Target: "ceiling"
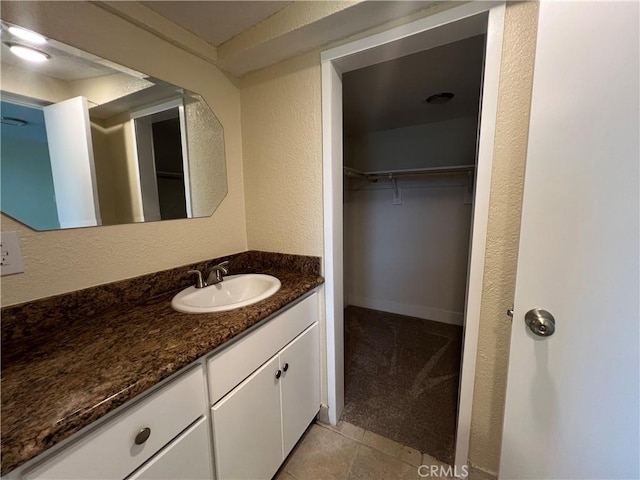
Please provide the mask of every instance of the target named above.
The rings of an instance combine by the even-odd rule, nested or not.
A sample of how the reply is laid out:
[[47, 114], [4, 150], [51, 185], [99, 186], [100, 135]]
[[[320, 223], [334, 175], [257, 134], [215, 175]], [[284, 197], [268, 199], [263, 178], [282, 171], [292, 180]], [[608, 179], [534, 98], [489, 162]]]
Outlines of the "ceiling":
[[427, 9], [434, 11], [449, 8], [456, 3], [439, 0], [433, 0], [303, 1], [171, 1], [121, 1], [93, 2], [98, 6], [219, 67], [227, 73], [239, 77], [301, 54], [329, 45], [364, 31]]
[[[343, 77], [344, 127], [347, 136], [478, 115], [484, 45], [484, 34], [345, 73]], [[345, 4], [332, 13], [319, 11], [314, 14], [314, 2], [258, 1], [144, 1], [137, 5], [159, 18], [158, 14], [201, 41], [211, 42], [212, 48], [224, 53], [226, 47], [260, 22], [281, 23], [292, 18], [303, 27], [286, 30], [253, 44], [241, 41], [244, 49], [238, 49], [226, 57], [218, 55], [216, 62], [232, 73], [240, 75], [318, 46], [386, 19], [394, 18], [440, 2], [391, 2], [387, 1], [347, 2], [320, 2]], [[129, 70], [51, 39], [48, 44], [39, 48], [50, 54], [56, 61], [38, 65], [34, 69], [41, 73], [67, 81], [100, 76]], [[426, 104], [426, 97], [443, 92], [451, 92], [456, 95], [450, 102], [438, 105]], [[1, 54], [3, 63], [22, 64], [3, 45]], [[141, 23], [142, 27], [158, 34], [161, 24]], [[308, 23], [298, 21], [296, 13], [307, 13]], [[7, 23], [3, 22], [3, 40], [13, 40], [5, 29]], [[144, 76], [138, 72], [126, 71], [139, 78]], [[124, 11], [116, 11], [122, 16], [132, 16]], [[268, 34], [278, 30], [271, 25]], [[137, 2], [114, 2], [119, 5]]]
[[287, 1], [143, 1], [141, 3], [185, 29], [198, 36], [214, 46], [218, 46], [228, 40], [277, 12], [293, 2]]
[[[344, 129], [346, 135], [355, 135], [373, 131], [386, 130], [469, 116], [474, 117], [478, 115], [484, 51], [484, 35], [479, 35], [343, 74]], [[451, 92], [456, 96], [445, 104], [427, 104], [426, 97], [443, 92]]]

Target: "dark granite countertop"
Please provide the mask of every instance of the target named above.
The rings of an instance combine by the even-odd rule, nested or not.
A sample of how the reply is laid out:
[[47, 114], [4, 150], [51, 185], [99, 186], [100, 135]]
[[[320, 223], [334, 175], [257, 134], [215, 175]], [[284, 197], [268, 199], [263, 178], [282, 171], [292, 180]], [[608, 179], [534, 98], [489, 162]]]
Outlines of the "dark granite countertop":
[[[321, 284], [318, 258], [245, 251], [240, 254], [68, 294], [2, 309], [2, 476], [14, 469], [195, 361]], [[231, 259], [231, 273], [268, 273], [280, 279], [282, 286], [272, 297], [250, 306], [227, 312], [200, 314], [178, 313], [170, 307], [173, 294], [193, 283], [186, 275], [188, 268], [206, 268], [224, 259]]]

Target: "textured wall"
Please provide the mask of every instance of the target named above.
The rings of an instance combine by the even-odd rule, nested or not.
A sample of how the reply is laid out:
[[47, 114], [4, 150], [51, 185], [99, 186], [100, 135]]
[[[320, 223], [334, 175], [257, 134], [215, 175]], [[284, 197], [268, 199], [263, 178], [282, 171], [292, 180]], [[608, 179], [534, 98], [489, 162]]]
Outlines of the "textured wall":
[[95, 105], [101, 105], [117, 99], [129, 94], [142, 90], [150, 86], [152, 82], [122, 73], [115, 73], [110, 75], [68, 82], [72, 96], [86, 96], [89, 102], [89, 108]]
[[[322, 254], [321, 125], [321, 81], [319, 52], [313, 52], [243, 77], [241, 85], [243, 139], [248, 237], [249, 248], [317, 255]], [[505, 312], [512, 304], [513, 298], [522, 192], [522, 178], [526, 148], [538, 5], [533, 2], [507, 4], [503, 58], [500, 82], [500, 94], [490, 206], [490, 214], [480, 332], [470, 447], [470, 462], [480, 469], [495, 473], [499, 465], [510, 329]], [[403, 22], [418, 18], [416, 14]]]
[[319, 53], [315, 51], [245, 77], [242, 81], [242, 127], [248, 248], [296, 254], [323, 255], [322, 208], [321, 79]]
[[502, 434], [511, 325], [505, 311], [513, 306], [522, 200], [524, 169], [526, 155], [537, 24], [537, 2], [510, 3], [506, 11], [503, 56], [502, 61], [495, 141], [486, 252], [473, 407], [469, 458], [473, 465], [494, 474], [498, 471]]
[[401, 179], [397, 182], [402, 198], [402, 205], [392, 205], [393, 190], [389, 181], [381, 181], [376, 184], [349, 181], [344, 199], [344, 289], [347, 304], [438, 321], [462, 325], [465, 299], [472, 205], [466, 205], [464, 201], [468, 186], [465, 176], [458, 176], [454, 179], [435, 178], [423, 179]]
[[0, 75], [3, 91], [17, 94], [51, 102], [59, 102], [70, 98], [74, 96], [71, 86], [68, 82], [45, 75], [34, 75], [33, 72], [20, 66], [1, 62]]
[[229, 186], [229, 192], [213, 216], [206, 218], [48, 232], [35, 232], [6, 217], [2, 216], [2, 231], [18, 230], [26, 273], [2, 277], [2, 305], [8, 305], [121, 279], [244, 250], [247, 246], [245, 221], [240, 123], [240, 95], [233, 83], [217, 68], [87, 2], [2, 2], [2, 19], [42, 32], [50, 37], [202, 94], [224, 126]]

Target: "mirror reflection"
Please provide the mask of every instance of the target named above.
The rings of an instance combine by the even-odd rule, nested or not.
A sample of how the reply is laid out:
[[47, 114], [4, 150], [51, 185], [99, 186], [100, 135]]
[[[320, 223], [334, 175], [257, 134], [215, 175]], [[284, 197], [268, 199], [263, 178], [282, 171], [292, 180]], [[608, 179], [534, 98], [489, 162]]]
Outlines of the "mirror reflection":
[[2, 212], [37, 230], [47, 230], [210, 216], [227, 193], [226, 169], [223, 126], [200, 95], [28, 31], [24, 33], [17, 26], [2, 22], [0, 167]]

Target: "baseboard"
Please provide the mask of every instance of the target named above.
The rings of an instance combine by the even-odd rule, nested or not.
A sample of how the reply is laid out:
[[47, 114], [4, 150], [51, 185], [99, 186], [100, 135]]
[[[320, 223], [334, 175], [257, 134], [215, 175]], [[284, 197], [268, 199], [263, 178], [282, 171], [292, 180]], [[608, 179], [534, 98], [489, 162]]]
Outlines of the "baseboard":
[[330, 424], [329, 415], [329, 408], [326, 404], [322, 404], [321, 403], [319, 412], [317, 416], [317, 419], [321, 422], [328, 425]]
[[445, 310], [419, 305], [414, 305], [385, 300], [349, 295], [348, 300], [349, 305], [403, 315], [435, 321], [443, 323], [458, 325], [462, 326], [464, 322], [464, 314], [461, 312], [457, 312]]

